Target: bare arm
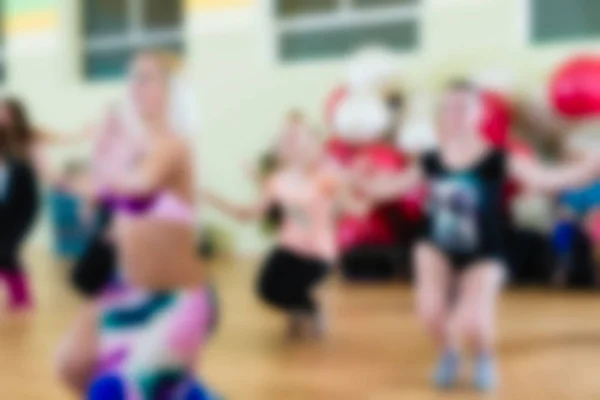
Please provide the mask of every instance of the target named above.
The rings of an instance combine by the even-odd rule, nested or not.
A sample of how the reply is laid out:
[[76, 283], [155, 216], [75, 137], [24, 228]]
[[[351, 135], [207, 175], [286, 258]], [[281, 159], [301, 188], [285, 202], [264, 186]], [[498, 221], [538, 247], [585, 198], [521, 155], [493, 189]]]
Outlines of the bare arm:
[[56, 187], [71, 194], [72, 195], [80, 198], [87, 203], [95, 204], [99, 200], [97, 191], [96, 191], [91, 179], [80, 180], [58, 179], [51, 184]]
[[325, 194], [312, 210], [314, 227], [313, 235], [324, 256], [333, 264], [334, 264], [337, 257], [337, 247], [334, 233], [335, 229], [335, 220], [334, 201], [328, 193]]
[[92, 138], [95, 127], [90, 124], [83, 129], [69, 134], [58, 133], [47, 129], [35, 128], [35, 138], [44, 144], [59, 145], [76, 145]]
[[351, 215], [364, 215], [368, 213], [371, 209], [372, 202], [368, 199], [362, 198], [353, 193], [350, 187], [343, 187], [338, 194], [336, 203], [338, 210]]
[[246, 222], [258, 219], [265, 214], [270, 203], [270, 198], [267, 194], [259, 201], [255, 204], [249, 205], [243, 205], [235, 204], [210, 191], [210, 190], [203, 189], [201, 192], [201, 198], [205, 203], [210, 205], [223, 213], [228, 215], [241, 222]]
[[366, 215], [371, 209], [372, 200], [368, 198], [360, 193], [359, 192], [359, 183], [356, 179], [356, 177], [340, 172], [338, 175], [338, 185], [335, 198], [338, 211], [353, 215]]
[[403, 171], [398, 173], [385, 173], [375, 177], [360, 177], [355, 181], [360, 189], [371, 199], [377, 201], [387, 201], [395, 199], [405, 194], [420, 184], [423, 180], [423, 176], [420, 167], [416, 164]]
[[49, 159], [46, 149], [40, 146], [36, 142], [30, 147], [29, 154], [36, 171], [43, 182], [53, 184], [58, 180], [58, 174], [52, 166]]
[[554, 193], [565, 190], [578, 188], [591, 183], [600, 176], [600, 156], [591, 154], [583, 156], [576, 162], [561, 166], [545, 166], [534, 160], [520, 156], [510, 156], [508, 163], [508, 169], [510, 174], [520, 182], [532, 190], [549, 193]]
[[164, 186], [176, 165], [180, 165], [182, 159], [188, 156], [182, 143], [175, 140], [165, 140], [159, 145], [155, 146], [155, 150], [150, 155], [146, 156], [144, 161], [138, 166], [128, 171], [123, 171], [123, 174], [109, 179], [108, 186], [111, 191], [127, 196], [140, 197], [148, 196], [161, 190]]

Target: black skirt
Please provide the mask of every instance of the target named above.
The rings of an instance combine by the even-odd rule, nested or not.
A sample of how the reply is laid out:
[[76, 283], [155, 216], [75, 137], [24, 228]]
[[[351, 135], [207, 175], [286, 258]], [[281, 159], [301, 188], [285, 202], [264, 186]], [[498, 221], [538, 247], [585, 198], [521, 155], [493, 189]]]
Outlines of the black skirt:
[[258, 291], [261, 298], [270, 305], [288, 311], [312, 312], [316, 311], [318, 306], [312, 296], [312, 291], [327, 275], [330, 268], [326, 261], [297, 254], [284, 248], [276, 248], [267, 258], [258, 280]]

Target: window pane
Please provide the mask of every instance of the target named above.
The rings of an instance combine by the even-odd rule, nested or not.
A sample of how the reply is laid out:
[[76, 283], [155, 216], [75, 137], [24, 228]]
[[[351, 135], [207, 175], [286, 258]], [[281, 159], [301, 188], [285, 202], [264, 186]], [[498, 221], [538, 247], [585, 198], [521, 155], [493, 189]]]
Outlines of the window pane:
[[374, 8], [388, 6], [415, 5], [421, 1], [419, 0], [352, 0], [354, 5], [359, 8]]
[[145, 18], [144, 22], [147, 29], [159, 29], [178, 28], [182, 26], [183, 14], [182, 0], [172, 0], [168, 1], [164, 0], [145, 0]]
[[[127, 73], [128, 67], [131, 60], [142, 48], [125, 47], [125, 48], [112, 50], [89, 52], [85, 55], [84, 68], [84, 73], [86, 77], [95, 80], [103, 80], [122, 79]], [[162, 46], [159, 48], [178, 53], [182, 53], [182, 43], [168, 45]]]
[[352, 26], [334, 29], [305, 32], [297, 32], [285, 33], [281, 35], [279, 45], [280, 58], [287, 61], [333, 57], [338, 57], [346, 55], [365, 45], [378, 44], [399, 50], [409, 50], [418, 46], [419, 32], [417, 21], [404, 21], [402, 22], [388, 22], [365, 26]]
[[130, 49], [121, 49], [119, 50], [115, 50], [91, 53], [86, 55], [84, 70], [86, 76], [96, 80], [104, 80], [118, 78], [126, 74], [128, 64], [134, 52]]
[[575, 39], [591, 37], [600, 37], [600, 1], [596, 0], [532, 0], [533, 3], [532, 8], [533, 39], [537, 41], [544, 42], [567, 39]]
[[115, 34], [124, 33], [127, 28], [127, 0], [84, 0], [84, 32], [89, 36], [107, 34]]
[[277, 0], [277, 12], [280, 17], [293, 17], [321, 13], [331, 12], [338, 8], [339, 4], [339, 0]]

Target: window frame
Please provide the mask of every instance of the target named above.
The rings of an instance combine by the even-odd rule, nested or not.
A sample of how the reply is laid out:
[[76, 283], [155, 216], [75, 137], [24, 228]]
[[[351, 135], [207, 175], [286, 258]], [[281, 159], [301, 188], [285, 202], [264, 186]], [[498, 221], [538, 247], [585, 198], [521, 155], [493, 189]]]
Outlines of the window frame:
[[185, 46], [185, 20], [183, 16], [185, 11], [185, 0], [168, 0], [179, 2], [182, 14], [181, 24], [175, 28], [151, 28], [144, 26], [144, 14], [147, 0], [124, 0], [126, 4], [126, 27], [125, 32], [116, 33], [88, 34], [86, 30], [86, 4], [82, 1], [80, 12], [80, 29], [83, 38], [81, 51], [82, 61], [82, 74], [85, 80], [117, 80], [123, 77], [105, 77], [95, 76], [87, 71], [86, 64], [89, 58], [101, 54], [106, 53], [139, 49], [175, 45]]
[[[366, 8], [353, 5], [353, 0], [338, 0], [338, 6], [335, 11], [308, 13], [297, 16], [287, 17], [279, 15], [277, 0], [267, 0], [267, 11], [271, 25], [270, 34], [271, 60], [281, 65], [297, 65], [305, 63], [316, 63], [339, 60], [339, 56], [333, 55], [313, 59], [291, 60], [284, 59], [280, 56], [279, 47], [281, 38], [284, 34], [305, 33], [317, 30], [333, 30], [353, 26], [367, 27], [379, 23], [398, 22], [396, 23], [416, 22], [418, 31], [416, 36], [421, 39], [423, 10], [426, 0], [417, 0], [414, 4], [392, 5], [382, 5]], [[400, 55], [411, 54], [420, 48], [420, 39], [413, 49], [400, 50], [394, 51]]]
[[589, 44], [594, 44], [598, 42], [600, 36], [596, 37], [589, 35], [577, 37], [565, 37], [554, 39], [541, 40], [535, 37], [535, 29], [536, 21], [534, 0], [520, 0], [520, 6], [521, 14], [520, 29], [522, 37], [522, 42], [529, 47], [542, 49], [547, 48], [555, 48], [568, 47], [574, 45], [581, 45], [585, 46]]

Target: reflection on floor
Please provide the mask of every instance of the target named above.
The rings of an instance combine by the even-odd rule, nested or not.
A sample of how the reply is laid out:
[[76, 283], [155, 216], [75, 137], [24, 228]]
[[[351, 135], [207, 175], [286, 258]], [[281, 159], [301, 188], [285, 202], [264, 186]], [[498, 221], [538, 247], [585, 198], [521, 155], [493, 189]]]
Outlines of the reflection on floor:
[[[330, 336], [322, 342], [289, 343], [283, 336], [283, 322], [280, 316], [259, 304], [253, 293], [254, 264], [250, 263], [224, 262], [212, 267], [224, 310], [224, 317], [219, 332], [208, 348], [202, 368], [206, 381], [231, 400], [364, 400], [481, 399], [465, 388], [448, 395], [437, 394], [427, 386], [433, 353], [413, 314], [410, 288], [396, 285], [358, 287], [335, 282], [330, 283], [325, 298], [331, 322]], [[502, 390], [493, 398], [513, 400], [600, 399], [600, 295], [551, 293], [538, 291], [519, 291], [506, 294], [501, 307], [499, 344], [502, 374]], [[9, 316], [5, 313], [0, 314], [0, 390], [2, 399], [19, 400], [61, 400], [70, 398], [52, 374], [52, 358], [57, 342], [81, 304], [65, 283], [66, 268], [44, 256], [32, 257], [31, 263], [38, 303], [36, 312], [28, 316]]]

